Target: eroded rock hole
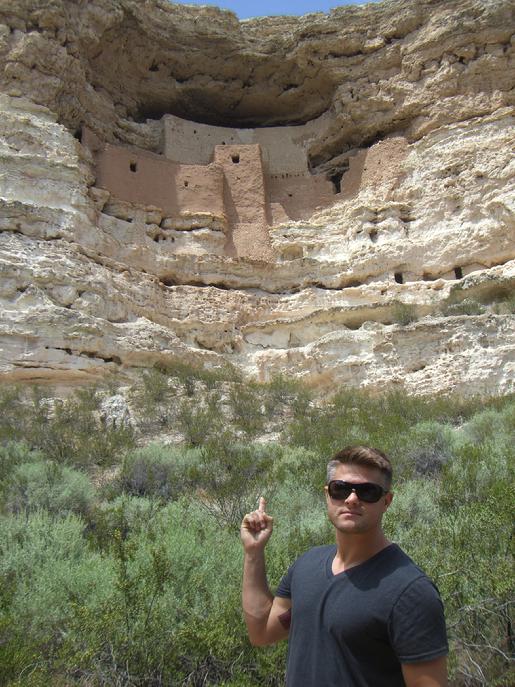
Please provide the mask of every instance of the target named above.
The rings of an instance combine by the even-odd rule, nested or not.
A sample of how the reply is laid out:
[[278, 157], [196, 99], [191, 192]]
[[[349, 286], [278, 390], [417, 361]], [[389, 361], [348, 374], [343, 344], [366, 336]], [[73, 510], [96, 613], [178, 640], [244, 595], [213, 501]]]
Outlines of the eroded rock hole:
[[459, 266], [458, 266], [454, 268], [454, 272], [456, 279], [462, 279], [463, 277], [463, 272], [461, 267]]
[[240, 158], [239, 154], [233, 154], [232, 156], [231, 154], [231, 159], [234, 164], [238, 164], [240, 162]]
[[404, 282], [404, 280], [402, 272], [395, 272], [394, 274], [394, 278], [396, 283], [403, 284]]
[[129, 164], [129, 168], [131, 172], [136, 173], [137, 171], [137, 162], [133, 161], [132, 160]]

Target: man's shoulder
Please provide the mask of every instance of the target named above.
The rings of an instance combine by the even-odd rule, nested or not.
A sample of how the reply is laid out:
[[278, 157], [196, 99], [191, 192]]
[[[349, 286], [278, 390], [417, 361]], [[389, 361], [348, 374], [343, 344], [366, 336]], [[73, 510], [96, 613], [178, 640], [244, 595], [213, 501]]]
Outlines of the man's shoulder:
[[393, 571], [398, 571], [404, 575], [413, 579], [421, 576], [425, 576], [425, 573], [401, 547], [397, 543], [392, 543], [383, 550], [384, 557], [383, 555], [382, 565], [387, 567]]
[[402, 550], [397, 544], [391, 544], [385, 551], [385, 555], [381, 563], [381, 576], [387, 585], [397, 589], [400, 594], [404, 593], [410, 588], [421, 591], [422, 590], [431, 588], [438, 594], [436, 586], [421, 567], [414, 562], [409, 555]]
[[309, 549], [299, 556], [298, 561], [303, 560], [326, 560], [329, 555], [336, 553], [336, 544], [330, 544], [328, 545], [321, 545], [313, 547]]
[[336, 553], [336, 547], [333, 543], [332, 545], [322, 545], [313, 547], [307, 550], [298, 557], [294, 562], [292, 568], [297, 569], [301, 569], [306, 567], [321, 566], [325, 565], [327, 559]]

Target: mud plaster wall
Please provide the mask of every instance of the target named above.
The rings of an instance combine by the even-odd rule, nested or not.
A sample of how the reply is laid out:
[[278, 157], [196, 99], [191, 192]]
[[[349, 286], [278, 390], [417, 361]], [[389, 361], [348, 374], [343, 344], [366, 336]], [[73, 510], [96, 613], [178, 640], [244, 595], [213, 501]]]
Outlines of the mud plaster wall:
[[163, 157], [135, 149], [107, 144], [97, 155], [96, 163], [96, 185], [105, 188], [116, 198], [133, 203], [156, 206], [162, 209], [165, 215], [178, 217], [194, 213], [207, 213], [219, 218], [224, 217], [223, 189], [224, 185], [222, 169], [213, 164], [205, 166], [185, 165], [169, 161]]
[[215, 164], [222, 168], [224, 173], [224, 203], [230, 224], [258, 222], [266, 222], [266, 201], [260, 145], [230, 145], [228, 146], [216, 146], [215, 151]]
[[268, 230], [267, 201], [260, 144], [253, 145], [220, 145], [215, 147], [215, 164], [222, 168], [224, 173], [224, 204], [228, 220], [228, 230], [226, 246], [226, 254], [265, 261], [274, 259]]
[[257, 144], [261, 145], [263, 165], [267, 174], [294, 173], [302, 173], [307, 171], [308, 167], [306, 144], [327, 127], [328, 117], [321, 117], [304, 125], [297, 126], [270, 127], [255, 129], [239, 129], [201, 124], [181, 119], [172, 115], [165, 115], [163, 119], [164, 133], [164, 155], [170, 160], [191, 164], [207, 164], [212, 161], [214, 148], [218, 145]]
[[284, 222], [289, 219], [300, 220], [309, 217], [317, 208], [327, 207], [340, 197], [334, 195], [333, 184], [322, 176], [312, 176], [308, 174], [300, 175], [289, 175], [275, 175], [267, 178], [267, 185], [271, 207], [271, 219], [273, 224]]
[[349, 160], [349, 169], [342, 178], [341, 185], [341, 198], [346, 199], [353, 197], [361, 190], [366, 188], [379, 187], [383, 190], [386, 185], [388, 190], [393, 190], [397, 185], [400, 177], [403, 172], [403, 163], [408, 153], [408, 141], [402, 137], [393, 137], [379, 142], [366, 150], [362, 150]]

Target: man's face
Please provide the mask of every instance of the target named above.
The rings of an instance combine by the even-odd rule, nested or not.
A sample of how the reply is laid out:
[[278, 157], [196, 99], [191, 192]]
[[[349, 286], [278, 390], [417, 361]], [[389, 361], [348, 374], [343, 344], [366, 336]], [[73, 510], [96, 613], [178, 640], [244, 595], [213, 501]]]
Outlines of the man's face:
[[[380, 530], [382, 517], [391, 502], [393, 495], [389, 492], [385, 494], [375, 503], [368, 503], [360, 500], [354, 491], [344, 500], [334, 500], [330, 496], [326, 485], [325, 492], [329, 518], [336, 529], [342, 533], [351, 534], [362, 534]], [[384, 478], [378, 469], [357, 465], [349, 465], [341, 464], [335, 470], [331, 479], [343, 480], [350, 483], [359, 483], [370, 482], [384, 486]]]

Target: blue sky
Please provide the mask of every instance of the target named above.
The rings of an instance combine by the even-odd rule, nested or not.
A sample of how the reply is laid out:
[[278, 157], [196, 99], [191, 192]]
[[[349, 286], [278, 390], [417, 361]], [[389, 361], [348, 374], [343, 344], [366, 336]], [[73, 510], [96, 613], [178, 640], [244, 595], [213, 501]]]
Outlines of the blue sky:
[[[215, 5], [222, 8], [233, 10], [241, 20], [252, 17], [278, 15], [300, 15], [312, 12], [326, 12], [336, 7], [347, 5], [365, 4], [368, 0], [190, 0], [187, 2], [176, 4], [205, 5]], [[379, 0], [371, 0], [375, 2]]]

